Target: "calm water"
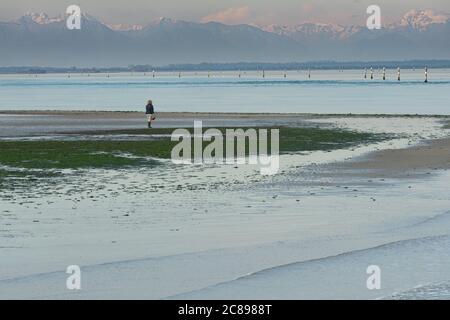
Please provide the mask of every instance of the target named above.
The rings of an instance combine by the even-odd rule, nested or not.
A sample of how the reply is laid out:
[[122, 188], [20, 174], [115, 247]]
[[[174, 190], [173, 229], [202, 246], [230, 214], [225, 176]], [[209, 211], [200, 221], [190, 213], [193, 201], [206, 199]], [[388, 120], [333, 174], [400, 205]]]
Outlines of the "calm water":
[[262, 73], [252, 72], [242, 73], [240, 79], [237, 72], [211, 72], [210, 77], [205, 73], [182, 73], [180, 78], [178, 73], [162, 73], [153, 78], [151, 73], [117, 74], [49, 75], [0, 75], [0, 110], [100, 110], [123, 111], [142, 111], [148, 98], [153, 98], [158, 111], [227, 112], [300, 112], [323, 113], [345, 113], [450, 114], [450, 69], [429, 69], [429, 84], [424, 84], [424, 69], [402, 70], [402, 82], [397, 82], [397, 70], [387, 70], [387, 81], [382, 81], [380, 69], [375, 71], [374, 80], [364, 80], [362, 70], [342, 71], [312, 71], [310, 80], [306, 71], [288, 71], [285, 79], [284, 72], [266, 72], [264, 79]]

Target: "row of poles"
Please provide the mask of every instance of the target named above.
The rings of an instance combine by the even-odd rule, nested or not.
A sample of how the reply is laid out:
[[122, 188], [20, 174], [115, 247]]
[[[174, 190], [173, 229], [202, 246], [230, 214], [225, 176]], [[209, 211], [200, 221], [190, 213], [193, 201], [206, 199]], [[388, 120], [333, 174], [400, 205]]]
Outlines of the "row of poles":
[[[374, 78], [374, 71], [372, 67], [368, 70], [366, 67], [364, 70], [364, 79], [368, 79], [368, 71], [370, 71], [370, 79], [373, 80]], [[397, 80], [401, 82], [401, 71], [400, 67], [398, 68], [397, 69]], [[382, 72], [382, 79], [386, 81], [386, 69], [387, 68], [383, 67]], [[425, 81], [423, 82], [427, 83], [428, 81], [428, 69], [429, 68], [425, 67]], [[308, 79], [311, 79], [311, 71], [312, 70], [308, 69]], [[262, 70], [262, 78], [265, 78], [266, 76], [265, 70]], [[238, 76], [240, 79], [243, 75], [239, 69]], [[152, 73], [152, 77], [154, 78], [156, 77], [156, 73], [154, 70]], [[284, 78], [287, 78], [287, 71], [285, 71], [283, 75]], [[182, 77], [182, 73], [178, 71], [178, 77], [180, 78]], [[210, 78], [211, 74], [208, 70], [207, 77]], [[110, 76], [108, 73], [106, 76], [108, 79]], [[144, 71], [143, 75], [145, 76], [147, 75]], [[68, 78], [72, 77], [70, 76], [72, 75], [68, 74]], [[258, 69], [257, 71], [258, 75], [260, 72]], [[343, 72], [343, 69], [338, 71]], [[90, 77], [90, 74], [87, 74], [88, 77]], [[300, 72], [299, 70], [296, 72]], [[37, 77], [37, 75], [34, 76]]]
[[[397, 77], [398, 81], [401, 81], [401, 70], [399, 66], [397, 69]], [[429, 68], [425, 67], [425, 81], [423, 82], [427, 83], [428, 81], [428, 69]], [[382, 76], [383, 80], [386, 80], [386, 69], [387, 68], [383, 67], [382, 72]], [[370, 79], [374, 80], [374, 71], [372, 67], [370, 69]], [[365, 68], [364, 77], [364, 79], [367, 79], [368, 75], [368, 70], [369, 69]], [[311, 79], [311, 71], [312, 70], [308, 69], [308, 78]], [[262, 70], [262, 78], [265, 78], [266, 76], [265, 70]], [[241, 71], [239, 69], [238, 74], [238, 78], [242, 77]], [[287, 71], [285, 71], [283, 75], [284, 78], [287, 78]], [[154, 70], [152, 73], [152, 77], [154, 78], [156, 77], [155, 72]], [[207, 77], [209, 78], [212, 76], [208, 70]], [[180, 79], [182, 75], [181, 72], [178, 72], [178, 76]], [[257, 71], [258, 75], [260, 72], [258, 69]], [[146, 73], [144, 73], [145, 77]], [[340, 70], [342, 73], [343, 71]], [[299, 72], [301, 71], [296, 71]]]
[[[262, 77], [264, 78], [266, 77], [265, 70], [262, 70]], [[154, 70], [152, 73], [152, 77], [154, 78], [156, 77], [156, 73]], [[308, 78], [311, 78], [311, 72], [312, 71], [308, 70]], [[241, 78], [242, 76], [242, 74], [240, 70], [238, 73], [238, 77]], [[285, 79], [286, 77], [287, 79], [287, 71], [285, 71], [283, 75]], [[180, 78], [182, 77], [182, 73], [180, 72], [178, 72], [178, 77]], [[210, 78], [211, 76], [211, 74], [208, 70], [207, 77]], [[147, 76], [147, 74], [145, 71], [142, 75]], [[109, 78], [111, 76], [108, 74], [105, 76]], [[259, 69], [258, 71], [257, 69], [257, 73], [260, 73]], [[68, 77], [70, 78], [71, 76], [69, 73]], [[88, 78], [90, 75], [91, 74], [87, 74]], [[299, 70], [298, 72], [300, 72]], [[196, 72], [195, 74], [197, 74]], [[36, 74], [35, 76], [37, 76]]]
[[[401, 70], [399, 66], [397, 69], [397, 80], [400, 81], [401, 81]], [[424, 74], [425, 78], [424, 82], [427, 83], [428, 81], [428, 69], [426, 66], [425, 69]], [[386, 69], [387, 68], [383, 67], [382, 72], [382, 76], [383, 80], [386, 80]], [[374, 72], [372, 66], [370, 69], [370, 79], [373, 80], [374, 78]], [[367, 79], [368, 75], [367, 72], [368, 72], [367, 68], [365, 68], [364, 77], [364, 79]]]
[[[262, 77], [264, 78], [266, 77], [265, 70], [262, 70]], [[156, 77], [156, 73], [154, 70], [152, 73], [152, 77], [154, 78]], [[308, 78], [311, 78], [311, 72], [312, 71], [308, 70]], [[241, 78], [242, 76], [242, 74], [240, 70], [238, 73], [238, 77]], [[283, 75], [285, 79], [286, 77], [287, 79], [287, 71], [285, 71]], [[182, 73], [180, 72], [178, 72], [178, 77], [180, 78], [182, 77]], [[210, 78], [211, 76], [211, 74], [208, 70], [207, 77]], [[147, 74], [145, 71], [142, 75], [147, 76]], [[70, 78], [72, 74], [68, 74], [67, 77]], [[106, 77], [109, 78], [111, 74], [107, 74]], [[257, 71], [258, 75], [260, 72], [258, 69]], [[37, 77], [37, 73], [33, 76]], [[87, 74], [88, 77], [90, 77], [90, 74]], [[298, 72], [300, 72], [299, 70]], [[195, 74], [197, 74], [196, 72]], [[133, 73], [132, 74], [133, 76]], [[30, 75], [31, 77], [31, 74]]]

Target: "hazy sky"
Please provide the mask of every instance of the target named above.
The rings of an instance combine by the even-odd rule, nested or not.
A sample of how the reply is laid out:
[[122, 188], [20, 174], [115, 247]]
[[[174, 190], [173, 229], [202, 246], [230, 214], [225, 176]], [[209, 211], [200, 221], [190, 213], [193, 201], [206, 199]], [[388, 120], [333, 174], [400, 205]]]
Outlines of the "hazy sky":
[[145, 24], [159, 17], [167, 17], [191, 21], [218, 21], [231, 24], [242, 23], [252, 23], [262, 25], [274, 23], [292, 25], [307, 21], [322, 22], [331, 22], [345, 24], [365, 24], [366, 18], [366, 8], [373, 3], [381, 6], [383, 21], [388, 22], [397, 19], [410, 9], [431, 9], [438, 12], [450, 13], [450, 0], [312, 0], [154, 0], [0, 0], [0, 21], [5, 21], [17, 18], [26, 12], [45, 12], [51, 15], [63, 13], [68, 5], [75, 4], [80, 6], [83, 12], [87, 12], [103, 21], [108, 23]]

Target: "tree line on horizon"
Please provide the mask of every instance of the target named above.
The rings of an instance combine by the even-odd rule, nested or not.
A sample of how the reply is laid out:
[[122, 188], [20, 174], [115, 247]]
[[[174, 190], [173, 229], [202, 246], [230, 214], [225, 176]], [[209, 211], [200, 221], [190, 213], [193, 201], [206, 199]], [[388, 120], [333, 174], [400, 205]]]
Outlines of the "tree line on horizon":
[[362, 69], [371, 67], [375, 69], [386, 68], [398, 68], [408, 69], [428, 67], [429, 68], [450, 68], [450, 60], [410, 60], [408, 61], [366, 61], [344, 62], [330, 61], [279, 63], [260, 63], [256, 62], [234, 63], [211, 63], [189, 64], [172, 64], [164, 66], [142, 65], [130, 65], [126, 67], [106, 67], [101, 68], [93, 67], [40, 67], [28, 66], [0, 67], [0, 73], [5, 74], [15, 73], [24, 74], [68, 73], [108, 73], [131, 72], [191, 72], [224, 71], [231, 71], [284, 70], [288, 71], [297, 70], [339, 70]]

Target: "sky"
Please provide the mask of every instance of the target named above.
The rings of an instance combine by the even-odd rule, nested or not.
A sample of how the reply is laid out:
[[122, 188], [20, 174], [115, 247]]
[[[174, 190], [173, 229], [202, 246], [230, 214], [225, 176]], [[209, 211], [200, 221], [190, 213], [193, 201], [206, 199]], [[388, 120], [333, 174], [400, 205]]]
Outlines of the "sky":
[[7, 21], [15, 19], [27, 12], [47, 12], [51, 17], [65, 12], [67, 6], [75, 4], [80, 6], [81, 10], [92, 15], [109, 24], [137, 24], [144, 25], [160, 17], [165, 17], [189, 21], [196, 21], [200, 22], [215, 21], [231, 24], [245, 23], [259, 25], [277, 24], [294, 25], [305, 22], [339, 23], [345, 25], [355, 24], [360, 25], [365, 24], [367, 18], [366, 9], [369, 5], [375, 4], [380, 5], [384, 22], [390, 22], [398, 20], [403, 14], [411, 9], [431, 9], [437, 12], [450, 13], [450, 0], [313, 0], [172, 0], [12, 0], [0, 0], [0, 21]]

